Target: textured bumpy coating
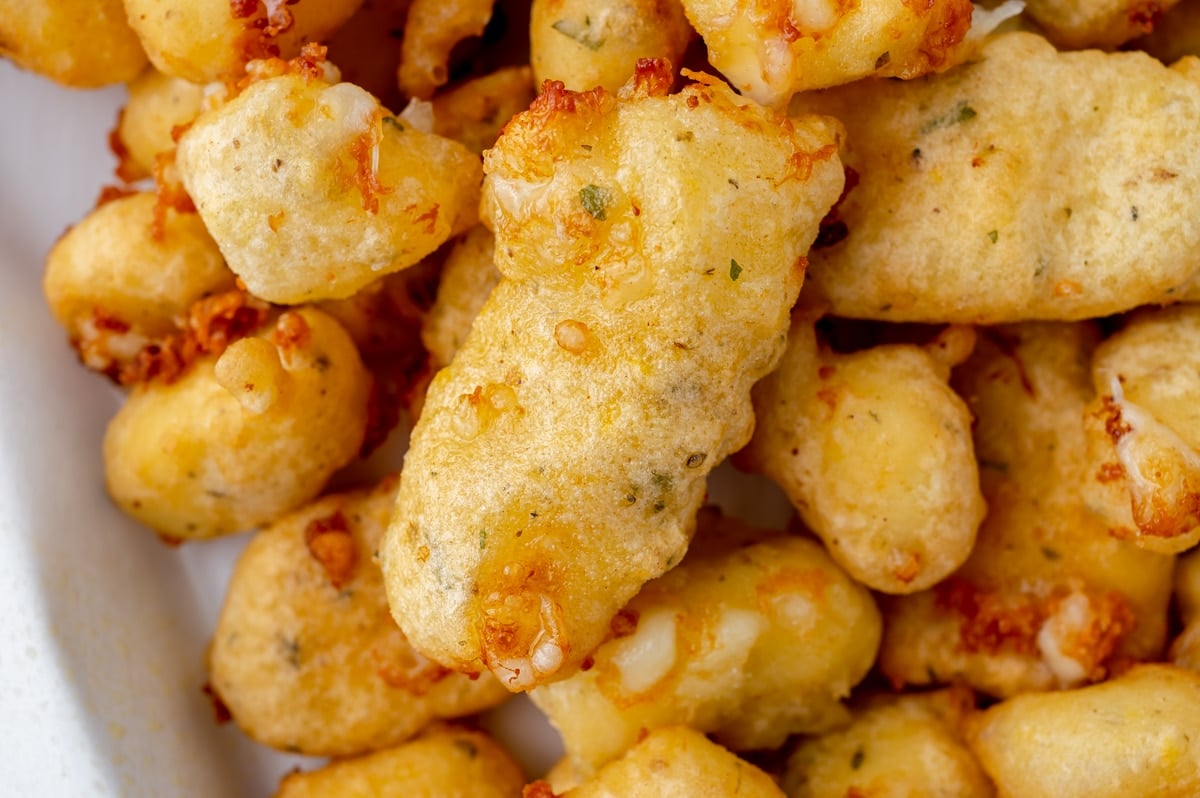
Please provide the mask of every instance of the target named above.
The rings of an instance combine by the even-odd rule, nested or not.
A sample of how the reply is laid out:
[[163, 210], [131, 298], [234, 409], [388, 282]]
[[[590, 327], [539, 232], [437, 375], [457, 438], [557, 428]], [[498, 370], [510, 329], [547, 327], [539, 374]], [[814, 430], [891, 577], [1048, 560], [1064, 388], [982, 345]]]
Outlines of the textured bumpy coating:
[[831, 114], [847, 125], [846, 162], [862, 179], [839, 207], [839, 242], [831, 229], [826, 246], [811, 253], [810, 284], [826, 296], [835, 315], [902, 321], [992, 323], [1033, 319], [1066, 320], [1102, 316], [1160, 299], [1196, 272], [1200, 227], [1192, 208], [1200, 189], [1200, 82], [1139, 53], [1059, 53], [1038, 35], [1015, 33], [992, 37], [983, 48], [979, 60], [939, 75], [908, 82], [872, 81], [798, 97], [791, 109]]
[[373, 490], [326, 496], [256, 535], [237, 561], [209, 652], [210, 684], [241, 729], [256, 740], [283, 750], [313, 755], [346, 756], [395, 745], [416, 733], [432, 719], [466, 716], [499, 703], [509, 695], [488, 673], [473, 677], [452, 672], [427, 660], [411, 648], [390, 616], [375, 553], [391, 514], [398, 482], [390, 477]]
[[925, 347], [903, 344], [880, 346], [848, 354], [836, 353], [817, 340], [811, 313], [795, 314], [788, 347], [778, 369], [754, 387], [757, 426], [751, 443], [739, 457], [739, 463], [765, 474], [783, 487], [805, 523], [824, 540], [833, 558], [856, 579], [872, 589], [890, 593], [909, 593], [930, 587], [961, 565], [969, 555], [985, 511], [971, 437], [971, 415], [962, 399], [949, 387], [950, 370], [969, 355], [976, 339], [971, 328], [949, 327]]
[[1115, 664], [1158, 656], [1164, 645], [1173, 557], [1150, 552], [1114, 538], [1086, 506], [1082, 492], [1091, 475], [1086, 461], [1082, 414], [1091, 393], [1089, 365], [1098, 334], [1091, 324], [1019, 324], [984, 331], [972, 357], [955, 372], [955, 388], [965, 397], [976, 419], [974, 434], [982, 488], [989, 510], [968, 561], [953, 575], [928, 591], [895, 598], [885, 605], [885, 633], [879, 668], [897, 685], [960, 682], [996, 696], [1073, 686], [1107, 677]]
[[180, 175], [199, 213], [232, 268], [256, 297], [287, 304], [349, 296], [383, 275], [414, 264], [454, 234], [468, 228], [475, 220], [481, 171], [478, 157], [456, 142], [415, 129], [408, 121], [391, 116], [370, 94], [350, 83], [331, 84], [317, 76], [286, 74], [256, 82], [228, 104], [202, 115], [179, 141], [177, 155]]
[[383, 555], [392, 610], [416, 647], [451, 668], [489, 667], [514, 691], [568, 675], [605, 635], [610, 620], [644, 583], [680, 560], [691, 536], [709, 471], [751, 436], [750, 385], [770, 370], [783, 350], [790, 310], [803, 278], [803, 255], [844, 182], [832, 122], [815, 117], [788, 121], [738, 97], [711, 77], [666, 97], [672, 76], [662, 64], [646, 63], [619, 99], [600, 89], [579, 94], [549, 83], [531, 109], [514, 119], [487, 158], [485, 211], [496, 234], [496, 262], [503, 276], [452, 363], [433, 380], [405, 465], [405, 477]]
[[612, 622], [613, 635], [590, 656], [592, 667], [567, 679], [537, 688], [530, 695], [559, 731], [576, 773], [584, 777], [634, 744], [644, 730], [681, 723], [709, 734], [734, 751], [778, 748], [791, 734], [823, 732], [847, 721], [842, 701], [873, 665], [882, 627], [871, 593], [848, 577], [815, 541], [808, 538], [749, 529], [734, 521], [703, 511], [694, 548], [678, 567], [646, 585]]

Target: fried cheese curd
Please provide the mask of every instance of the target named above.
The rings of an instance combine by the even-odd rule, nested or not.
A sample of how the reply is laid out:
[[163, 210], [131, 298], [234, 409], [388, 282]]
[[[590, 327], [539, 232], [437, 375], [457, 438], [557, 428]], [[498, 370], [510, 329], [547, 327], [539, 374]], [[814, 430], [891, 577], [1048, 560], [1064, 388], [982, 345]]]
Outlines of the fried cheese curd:
[[1111, 49], [1144, 35], [1156, 29], [1165, 12], [1175, 7], [1179, 0], [1025, 0], [1025, 14], [1034, 21], [1049, 40], [1061, 49], [1079, 49], [1088, 48]]
[[834, 315], [897, 321], [993, 323], [1034, 319], [1069, 320], [1103, 316], [1157, 300], [1196, 272], [1200, 229], [1192, 212], [1200, 181], [1200, 82], [1139, 53], [1059, 52], [1037, 34], [1011, 33], [990, 37], [977, 60], [943, 74], [913, 81], [868, 81], [798, 97], [791, 110], [831, 114], [847, 125], [846, 162], [862, 179], [839, 206], [837, 232], [811, 254], [809, 285], [827, 300]]
[[453, 48], [464, 40], [482, 35], [492, 17], [495, 0], [411, 0], [403, 30], [400, 61], [397, 71], [397, 81], [400, 88], [407, 96], [427, 100], [450, 79], [449, 64]]
[[795, 314], [786, 352], [777, 370], [755, 386], [753, 393], [757, 424], [751, 444], [737, 457], [738, 464], [766, 475], [783, 488], [807, 526], [822, 538], [834, 559], [854, 578], [873, 589], [889, 593], [909, 593], [928, 588], [958, 568], [969, 555], [985, 511], [971, 436], [971, 412], [949, 385], [950, 369], [970, 355], [976, 336], [969, 327], [949, 327], [925, 347], [898, 343], [840, 355], [818, 340], [814, 325], [818, 314], [801, 310]]
[[437, 135], [460, 142], [472, 152], [480, 154], [495, 143], [504, 124], [519, 112], [525, 110], [535, 97], [532, 70], [527, 66], [515, 66], [499, 69], [489, 74], [469, 80], [438, 93], [432, 100], [433, 114], [433, 132]]
[[118, 176], [127, 182], [153, 175], [157, 156], [175, 151], [176, 144], [173, 133], [191, 122], [203, 111], [205, 100], [205, 87], [182, 79], [165, 75], [152, 68], [148, 68], [128, 85], [129, 100], [120, 113], [113, 145], [121, 162], [118, 167]]
[[587, 658], [588, 667], [569, 678], [534, 689], [529, 695], [560, 732], [576, 773], [585, 777], [634, 744], [645, 730], [680, 723], [713, 735], [717, 741], [735, 751], [778, 748], [791, 733], [821, 733], [846, 722], [848, 716], [841, 702], [873, 665], [883, 627], [871, 593], [848, 577], [814, 540], [747, 528], [733, 520], [705, 511], [701, 516], [695, 549], [674, 569], [647, 584], [613, 620], [609, 638]]
[[1026, 694], [998, 703], [968, 723], [968, 741], [998, 789], [999, 798], [1127, 798], [1132, 795], [1159, 798], [1189, 798], [1200, 793], [1200, 674], [1167, 665], [1141, 665], [1105, 683], [1058, 693]]
[[482, 732], [447, 728], [435, 728], [413, 741], [363, 756], [340, 760], [313, 771], [292, 773], [284, 777], [274, 798], [520, 798], [524, 779], [520, 768], [499, 744]]
[[1164, 643], [1173, 557], [1146, 551], [1109, 535], [1106, 527], [1088, 510], [1082, 496], [1084, 482], [1090, 478], [1082, 421], [1083, 409], [1091, 398], [1090, 359], [1099, 334], [1091, 324], [1031, 324], [982, 330], [974, 355], [955, 372], [954, 383], [976, 418], [974, 433], [982, 490], [989, 509], [967, 563], [930, 591], [893, 598], [884, 605], [885, 631], [879, 669], [898, 686], [958, 682], [1003, 698], [1023, 691], [1062, 688], [1102, 679], [1123, 663], [1159, 657]]
[[531, 7], [530, 40], [530, 61], [536, 81], [559, 80], [569, 89], [580, 91], [600, 86], [614, 93], [632, 76], [638, 58], [662, 57], [679, 64], [694, 34], [679, 0], [533, 0]]
[[470, 333], [474, 321], [501, 277], [494, 258], [494, 235], [483, 225], [474, 228], [455, 242], [445, 261], [434, 304], [423, 320], [421, 338], [429, 354], [430, 367], [435, 371], [449, 364]]
[[315, 498], [334, 471], [349, 462], [359, 451], [366, 425], [370, 379], [349, 336], [330, 316], [306, 308], [284, 312], [253, 335], [235, 341], [219, 356], [200, 357], [177, 381], [139, 383], [108, 426], [104, 441], [105, 476], [110, 496], [124, 511], [164, 536], [181, 539], [207, 538], [265, 525]]
[[466, 716], [496, 705], [510, 695], [490, 674], [471, 676], [455, 673], [430, 661], [411, 648], [390, 615], [375, 554], [393, 509], [398, 480], [387, 478], [372, 490], [327, 496], [258, 533], [242, 553], [230, 582], [208, 656], [211, 687], [241, 729], [254, 739], [280, 749], [312, 755], [347, 756], [394, 745], [412, 736], [432, 719]]
[[1169, 651], [1169, 660], [1172, 664], [1200, 672], [1200, 550], [1195, 550], [1177, 559], [1174, 577], [1174, 596], [1176, 605], [1183, 628], [1172, 644]]
[[127, 21], [122, 0], [0, 0], [0, 57], [8, 58], [21, 67], [45, 76], [58, 83], [77, 88], [93, 88], [132, 80], [147, 64], [146, 54]]
[[1151, 550], [1173, 553], [1192, 548], [1200, 539], [1200, 351], [1200, 305], [1182, 305], [1139, 313], [1132, 317], [1125, 328], [1100, 345], [1093, 360], [1092, 374], [1097, 396], [1088, 406], [1085, 417], [1088, 451], [1094, 470], [1085, 495], [1090, 508], [1108, 525], [1109, 533]]
[[47, 255], [42, 288], [51, 312], [66, 331], [83, 364], [124, 383], [139, 381], [143, 376], [139, 361], [143, 351], [157, 340], [176, 331], [189, 309], [202, 298], [234, 289], [235, 279], [197, 215], [168, 209], [162, 219], [161, 235], [155, 236], [156, 194], [142, 191], [103, 203], [65, 233]]
[[785, 798], [769, 775], [690, 728], [677, 726], [653, 730], [616, 760], [611, 762], [582, 784], [557, 795], [547, 782], [535, 782], [524, 789], [524, 798], [694, 798], [698, 796], [736, 796], [740, 798]]
[[349, 83], [332, 83], [311, 74], [283, 74], [254, 82], [234, 99], [198, 118], [178, 142], [177, 161], [183, 183], [230, 266], [254, 295], [275, 303], [291, 304], [350, 296], [383, 275], [413, 265], [452, 236], [469, 228], [476, 221], [481, 173], [479, 158], [460, 144], [414, 128], [408, 120], [390, 115], [369, 93]]
[[669, 97], [670, 65], [643, 61], [638, 76], [616, 98], [602, 89], [577, 94], [549, 82], [530, 110], [516, 117], [486, 156], [485, 215], [496, 236], [496, 262], [502, 276], [453, 361], [434, 378], [412, 438], [397, 508], [382, 554], [392, 611], [416, 647], [456, 670], [488, 667], [513, 691], [570, 675], [607, 633], [610, 620], [641, 586], [680, 560], [690, 539], [709, 470], [748, 440], [753, 425], [749, 387], [773, 367], [784, 348], [789, 311], [803, 279], [803, 255], [843, 184], [833, 122], [820, 118], [783, 119], [740, 97], [708, 75]]
[[855, 709], [853, 721], [847, 727], [816, 737], [801, 739], [788, 759], [781, 783], [789, 798], [846, 798], [850, 796], [868, 796], [872, 798], [991, 798], [995, 791], [963, 738], [963, 723], [974, 711], [973, 694], [962, 687], [921, 694], [872, 696]]
[[795, 93], [847, 83], [870, 76], [908, 79], [948, 68], [962, 61], [971, 50], [964, 40], [971, 25], [972, 7], [970, 0], [925, 0], [919, 3], [895, 0], [785, 2], [781, 0], [682, 0], [688, 19], [707, 45], [709, 61], [742, 93], [768, 106], [783, 106]]
[[271, 57], [291, 58], [299, 53], [303, 44], [326, 39], [354, 14], [364, 0], [169, 0], [124, 0], [129, 21], [151, 61], [160, 72], [196, 83], [240, 79], [250, 60]]

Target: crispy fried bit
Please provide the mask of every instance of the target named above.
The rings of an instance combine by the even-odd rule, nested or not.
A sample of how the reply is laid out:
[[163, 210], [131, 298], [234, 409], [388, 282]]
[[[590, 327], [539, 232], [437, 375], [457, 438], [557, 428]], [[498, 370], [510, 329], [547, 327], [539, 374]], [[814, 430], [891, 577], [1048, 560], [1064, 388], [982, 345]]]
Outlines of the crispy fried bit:
[[329, 516], [317, 518], [309, 522], [305, 530], [305, 542], [311, 555], [322, 565], [332, 586], [340, 589], [350, 578], [353, 573], [358, 557], [356, 545], [348, 529], [344, 515], [339, 508]]
[[[748, 388], [774, 365], [802, 275], [796, 266], [843, 185], [833, 125], [817, 118], [784, 119], [744, 100], [718, 81], [692, 84], [667, 97], [666, 63], [643, 64], [644, 79], [613, 96], [602, 88], [576, 93], [553, 81], [487, 152], [483, 212], [495, 234], [495, 262], [502, 275], [452, 362], [433, 379], [413, 435], [395, 521], [382, 552], [395, 618], [416, 646], [449, 668], [489, 668], [517, 691], [569, 675], [608, 633], [611, 619], [644, 582], [671, 567], [687, 545], [709, 471], [747, 440], [752, 426]], [[808, 182], [800, 180], [793, 163], [798, 152], [812, 160]], [[574, 351], [594, 341], [598, 344], [589, 358]], [[699, 202], [705, 212], [680, 213]], [[691, 453], [706, 455], [689, 467]]]
[[205, 682], [201, 689], [210, 702], [213, 712], [215, 722], [219, 725], [226, 724], [232, 720], [232, 714], [210, 682]]

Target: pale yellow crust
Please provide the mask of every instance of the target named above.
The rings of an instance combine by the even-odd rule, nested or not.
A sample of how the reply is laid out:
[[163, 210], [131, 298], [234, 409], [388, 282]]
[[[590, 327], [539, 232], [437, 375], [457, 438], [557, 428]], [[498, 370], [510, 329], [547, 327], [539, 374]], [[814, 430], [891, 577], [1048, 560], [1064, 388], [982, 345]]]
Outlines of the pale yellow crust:
[[494, 144], [505, 124], [517, 113], [526, 109], [535, 97], [532, 70], [527, 66], [516, 66], [500, 69], [487, 75], [464, 82], [439, 93], [432, 101], [434, 119], [433, 133], [460, 142], [472, 152], [481, 153]]
[[559, 80], [569, 89], [581, 91], [600, 86], [613, 93], [634, 75], [638, 58], [662, 57], [678, 64], [694, 34], [679, 0], [534, 0], [531, 7], [530, 40], [530, 63], [538, 84], [546, 80]]
[[1200, 793], [1200, 674], [1166, 665], [1144, 665], [1103, 684], [1055, 694], [1029, 694], [1015, 697], [989, 709], [970, 725], [970, 744], [997, 787], [999, 798], [1189, 798]]
[[104, 440], [105, 477], [109, 493], [120, 508], [159, 533], [173, 538], [206, 538], [248, 529], [270, 522], [316, 497], [331, 474], [358, 454], [366, 427], [369, 377], [349, 336], [328, 316], [310, 308], [284, 313], [256, 335], [235, 342], [218, 357], [202, 357], [178, 381], [168, 384], [153, 382], [137, 386], [109, 425]]
[[961, 726], [975, 708], [972, 692], [961, 688], [904, 696], [878, 695], [854, 711], [854, 720], [848, 727], [817, 737], [801, 740], [789, 757], [782, 778], [782, 785], [789, 798], [985, 798], [994, 796], [993, 787], [964, 740]]
[[770, 477], [783, 488], [806, 524], [824, 540], [832, 557], [856, 579], [871, 588], [889, 593], [909, 593], [928, 588], [946, 577], [968, 558], [985, 511], [971, 436], [971, 412], [949, 385], [950, 369], [969, 355], [976, 337], [970, 328], [949, 327], [927, 346], [885, 345], [849, 354], [836, 353], [818, 340], [814, 331], [815, 314], [797, 312], [780, 368], [754, 387], [757, 424], [754, 437], [738, 462]]
[[210, 684], [240, 728], [257, 741], [285, 750], [320, 756], [345, 756], [388, 747], [407, 739], [433, 719], [466, 716], [498, 704], [510, 694], [488, 674], [455, 674], [425, 659], [410, 647], [390, 615], [375, 553], [392, 511], [398, 480], [391, 477], [372, 490], [325, 497], [257, 534], [239, 558], [209, 650]]
[[1105, 678], [1125, 662], [1159, 657], [1164, 646], [1173, 557], [1146, 551], [1110, 536], [1105, 525], [1089, 512], [1081, 494], [1088, 474], [1081, 413], [1092, 394], [1089, 364], [1098, 336], [1091, 324], [1017, 324], [984, 331], [971, 358], [956, 373], [954, 383], [975, 416], [974, 436], [984, 496], [989, 508], [970, 558], [953, 576], [928, 591], [894, 598], [884, 605], [885, 633], [879, 661], [882, 672], [898, 685], [924, 685], [959, 681], [1001, 698], [1025, 691], [1069, 687]]
[[176, 144], [173, 133], [192, 121], [203, 111], [205, 88], [198, 84], [165, 75], [152, 68], [148, 68], [128, 86], [129, 99], [118, 119], [117, 135], [126, 152], [126, 156], [121, 165], [119, 175], [127, 181], [147, 177], [154, 173], [156, 156], [174, 151]]
[[810, 286], [824, 295], [836, 315], [899, 321], [993, 323], [1035, 319], [1068, 320], [1107, 315], [1157, 300], [1196, 272], [1200, 227], [1191, 211], [1200, 189], [1200, 84], [1140, 53], [1059, 53], [1041, 37], [1023, 32], [993, 36], [983, 47], [979, 60], [938, 76], [907, 82], [871, 81], [798, 97], [792, 109], [832, 114], [847, 126], [846, 162], [862, 179], [838, 208], [846, 237], [811, 254]]
[[530, 695], [560, 733], [577, 775], [587, 776], [634, 744], [645, 730], [682, 723], [706, 733], [733, 750], [775, 749], [791, 734], [823, 732], [845, 723], [848, 715], [841, 702], [872, 666], [883, 626], [870, 592], [846, 576], [814, 540], [744, 528], [734, 520], [704, 513], [697, 533], [706, 550], [691, 552], [678, 567], [646, 585], [613, 621], [611, 637], [589, 656], [588, 669], [562, 681], [536, 688]]
[[1103, 521], [1111, 534], [1151, 550], [1172, 553], [1191, 549], [1200, 539], [1200, 353], [1200, 306], [1184, 305], [1136, 314], [1123, 329], [1099, 346], [1093, 360], [1092, 376], [1097, 396], [1086, 408], [1085, 425], [1091, 470], [1084, 494], [1089, 506]]
[[474, 224], [481, 174], [479, 159], [458, 143], [414, 129], [407, 120], [393, 117], [362, 89], [347, 83], [332, 84], [308, 76], [284, 75], [256, 82], [228, 104], [201, 116], [178, 143], [178, 163], [182, 180], [205, 223], [230, 265], [253, 294], [269, 301], [290, 304], [349, 296], [383, 275], [413, 265], [447, 239]]
[[[695, 798], [699, 796], [728, 796], [732, 798], [783, 798], [783, 793], [767, 774], [691, 729], [684, 727], [670, 727], [653, 731], [622, 757], [603, 768], [594, 778], [563, 794], [560, 798]], [[526, 788], [525, 798], [553, 798], [553, 794]]]
[[273, 56], [288, 58], [297, 55], [305, 42], [324, 41], [353, 15], [364, 0], [299, 0], [295, 2], [252, 0], [124, 0], [128, 19], [155, 67], [162, 73], [197, 83], [219, 80], [235, 80], [243, 74], [248, 60]]
[[1180, 0], [1025, 0], [1025, 12], [1057, 47], [1065, 50], [1091, 48], [1110, 50], [1159, 28], [1170, 28], [1177, 23], [1163, 16], [1178, 4]]
[[0, 0], [0, 56], [10, 59], [19, 66], [45, 76], [61, 84], [77, 88], [93, 88], [133, 80], [147, 63], [141, 44], [127, 22], [123, 0]]
[[494, 237], [486, 227], [480, 226], [471, 230], [454, 244], [446, 258], [435, 302], [422, 324], [421, 338], [430, 356], [430, 367], [435, 370], [448, 365], [469, 334], [474, 321], [501, 277], [494, 260]]
[[520, 798], [524, 779], [519, 767], [501, 746], [481, 732], [438, 728], [404, 745], [356, 758], [341, 760], [316, 770], [290, 774], [283, 779], [274, 798]]
[[739, 91], [767, 105], [782, 106], [797, 92], [839, 85], [870, 76], [912, 78], [957, 65], [972, 51], [964, 39], [971, 24], [972, 4], [967, 0], [928, 0], [918, 3], [896, 0], [682, 0], [689, 20], [706, 42], [710, 63], [728, 77]]
[[750, 438], [749, 387], [772, 367], [782, 351], [790, 308], [800, 288], [802, 255], [843, 184], [833, 129], [825, 119], [783, 120], [738, 97], [721, 83], [695, 84], [668, 98], [669, 73], [649, 65], [622, 100], [601, 90], [577, 95], [551, 84], [529, 111], [517, 117], [487, 156], [486, 216], [496, 234], [496, 263], [503, 275], [453, 362], [433, 380], [406, 461], [406, 476], [383, 553], [392, 611], [416, 646], [444, 664], [466, 668], [487, 666], [514, 690], [569, 675], [604, 635], [609, 621], [645, 582], [664, 572], [686, 549], [709, 470]]

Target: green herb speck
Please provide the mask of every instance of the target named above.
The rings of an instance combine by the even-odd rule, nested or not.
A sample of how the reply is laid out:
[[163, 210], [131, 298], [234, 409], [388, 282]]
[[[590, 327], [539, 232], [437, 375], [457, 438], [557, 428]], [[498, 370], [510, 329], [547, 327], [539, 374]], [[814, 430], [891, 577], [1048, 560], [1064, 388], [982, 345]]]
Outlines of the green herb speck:
[[865, 758], [865, 751], [861, 748], [856, 749], [851, 758], [850, 763], [852, 770], [858, 770], [862, 765]]
[[481, 551], [485, 549], [487, 544], [487, 538], [488, 534], [486, 529], [480, 529], [479, 534], [479, 547]]
[[582, 206], [592, 217], [600, 221], [606, 221], [606, 209], [612, 198], [611, 192], [604, 188], [593, 184], [589, 184], [580, 189], [579, 195]]
[[404, 132], [405, 128], [395, 117], [389, 116], [383, 116], [383, 124], [392, 126], [399, 132]]
[[997, 243], [998, 239], [998, 230], [992, 230], [987, 233], [988, 237], [993, 244]]
[[1055, 549], [1048, 547], [1042, 547], [1041, 552], [1047, 560], [1054, 561], [1061, 559], [1061, 554]]
[[732, 281], [737, 281], [739, 278], [743, 270], [742, 268], [735, 259], [731, 259], [731, 263], [729, 271], [729, 275]]
[[920, 134], [926, 134], [935, 130], [948, 127], [969, 121], [979, 114], [970, 106], [966, 100], [960, 100], [955, 106], [943, 115], [928, 120], [920, 129]]

